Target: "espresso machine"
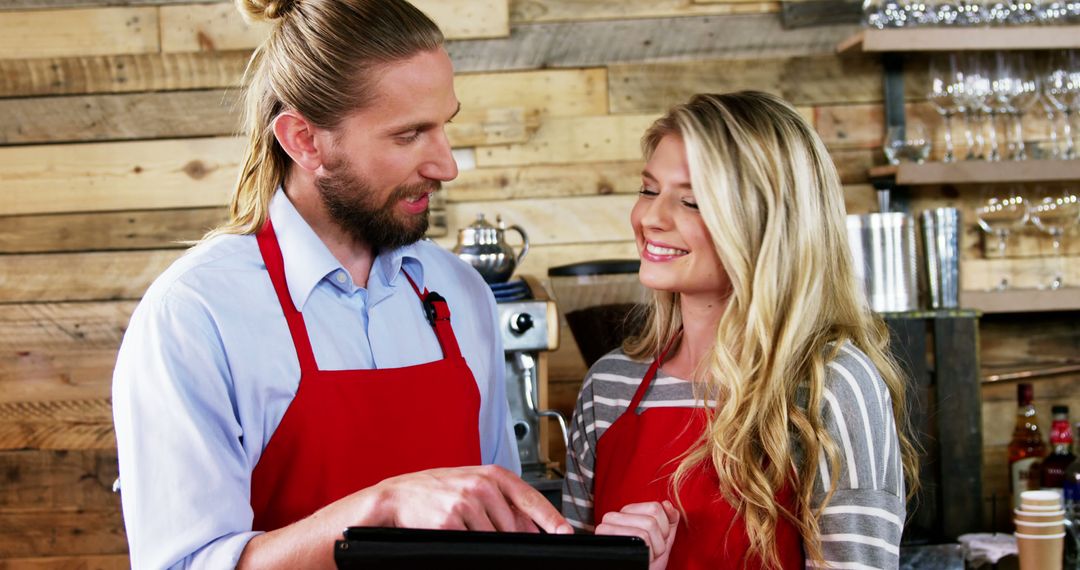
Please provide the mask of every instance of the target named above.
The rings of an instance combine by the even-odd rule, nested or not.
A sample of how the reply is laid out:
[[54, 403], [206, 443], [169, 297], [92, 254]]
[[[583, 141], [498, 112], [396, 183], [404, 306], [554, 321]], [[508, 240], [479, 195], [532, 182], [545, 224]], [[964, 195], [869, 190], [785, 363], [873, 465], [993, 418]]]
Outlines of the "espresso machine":
[[[543, 409], [547, 381], [546, 353], [558, 347], [559, 321], [555, 303], [539, 280], [529, 276], [508, 280], [528, 252], [528, 237], [524, 229], [517, 225], [506, 226], [498, 217], [495, 225], [488, 223], [480, 213], [474, 223], [460, 230], [454, 253], [474, 267], [490, 286], [497, 304], [500, 333], [504, 347], [507, 397], [524, 480], [539, 490], [558, 508], [561, 504], [562, 474], [556, 471], [546, 452], [546, 429], [557, 429], [565, 444], [568, 437], [567, 421], [558, 411]], [[520, 234], [522, 244], [518, 253], [505, 240], [506, 231], [515, 231]]]

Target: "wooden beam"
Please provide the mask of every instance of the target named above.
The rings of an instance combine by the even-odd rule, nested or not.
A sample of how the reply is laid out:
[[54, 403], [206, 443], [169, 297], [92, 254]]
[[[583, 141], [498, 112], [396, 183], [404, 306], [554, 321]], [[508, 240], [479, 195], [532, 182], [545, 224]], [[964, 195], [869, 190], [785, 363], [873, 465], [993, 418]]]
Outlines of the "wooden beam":
[[15, 147], [0, 148], [0, 178], [5, 181], [4, 193], [0, 193], [0, 215], [219, 206], [226, 203], [238, 171], [243, 143], [239, 138], [219, 138]]
[[173, 4], [218, 3], [224, 0], [6, 0], [0, 7], [0, 11], [36, 9], [81, 8], [92, 8], [108, 6], [159, 6]]
[[116, 554], [114, 555], [93, 555], [55, 556], [24, 558], [16, 558], [0, 559], [0, 570], [126, 570], [131, 568], [128, 554]]
[[182, 249], [188, 247], [184, 242], [198, 240], [209, 230], [223, 223], [229, 217], [226, 207], [206, 208], [65, 214], [20, 215], [0, 217], [0, 253], [46, 253], [115, 250], [160, 249]]
[[15, 558], [40, 556], [43, 552], [56, 556], [73, 556], [87, 553], [102, 554], [121, 554], [127, 551], [127, 542], [120, 508], [85, 510], [76, 508], [54, 509], [31, 508], [27, 509], [0, 509], [0, 551], [7, 556]]
[[[0, 144], [17, 144], [223, 136], [233, 135], [238, 132], [242, 101], [237, 100], [239, 91], [208, 90], [114, 95], [96, 95], [0, 100]], [[520, 107], [497, 108], [473, 106], [462, 111], [445, 129], [453, 147], [466, 147], [527, 141], [529, 130], [538, 126], [539, 116]]]
[[72, 55], [86, 56], [133, 53], [151, 53], [159, 50], [158, 22], [157, 9], [152, 7], [127, 7], [66, 10], [14, 11], [5, 13], [0, 20], [0, 59], [39, 58]]
[[[165, 6], [160, 9], [161, 27], [161, 50], [166, 53], [181, 52], [253, 49], [266, 38], [273, 24], [269, 23], [247, 24], [233, 3], [216, 4]], [[509, 35], [509, 20], [507, 0], [415, 0], [414, 4], [430, 16], [440, 27], [447, 39], [504, 37]]]
[[[0, 420], [9, 425], [22, 425], [48, 418], [71, 422], [72, 428], [84, 420], [89, 425], [100, 423], [107, 413], [113, 367], [124, 331], [135, 307], [135, 301], [108, 301], [101, 302], [17, 303], [0, 305]], [[40, 443], [46, 433], [32, 430], [18, 437]]]
[[751, 89], [773, 93], [796, 105], [818, 105], [839, 103], [878, 102], [883, 101], [880, 58], [870, 56], [843, 58], [831, 56], [754, 59], [715, 59], [703, 61], [613, 65], [609, 67], [609, 88], [611, 113], [662, 113], [675, 103], [687, 101], [692, 94], [707, 92], [715, 93]]
[[100, 451], [10, 451], [0, 452], [0, 472], [5, 473], [5, 484], [0, 490], [0, 510], [13, 509], [52, 508], [118, 509], [120, 505], [120, 496], [112, 492], [112, 484], [118, 475], [117, 456], [115, 449]]
[[152, 281], [183, 252], [175, 250], [148, 250], [146, 251], [39, 254], [0, 256], [0, 303], [139, 299]]
[[705, 15], [713, 16], [739, 14], [777, 13], [780, 9], [780, 2], [764, 2], [755, 0], [740, 2], [730, 2], [711, 4], [689, 4], [684, 0], [512, 0], [510, 10], [510, 19], [512, 24], [593, 20], [617, 20], [621, 19]]
[[1003, 277], [1007, 277], [1011, 288], [1018, 289], [1041, 289], [1046, 287], [1051, 281], [1056, 272], [1060, 271], [1066, 286], [1074, 286], [1080, 283], [1080, 261], [1075, 257], [1063, 257], [1059, 258], [983, 259], [961, 260], [961, 290], [988, 291], [994, 289]]
[[[638, 160], [619, 162], [597, 162], [578, 164], [486, 168], [464, 171], [453, 181], [446, 183], [445, 188], [448, 201], [452, 203], [540, 198], [636, 193], [640, 186], [640, 173], [643, 163]], [[0, 230], [0, 252], [2, 249], [3, 230]]]
[[529, 233], [531, 245], [546, 245], [621, 241], [631, 239], [632, 233], [629, 223], [630, 210], [636, 200], [636, 195], [614, 195], [572, 197], [551, 199], [521, 199], [484, 202], [452, 203], [447, 205], [448, 226], [450, 235], [435, 242], [450, 248], [456, 241], [456, 230], [474, 222], [478, 213], [485, 213], [490, 220], [498, 213], [507, 224], [519, 224]]
[[529, 142], [522, 144], [486, 147], [477, 151], [477, 165], [482, 168], [521, 165], [578, 163], [602, 161], [617, 161], [641, 159], [640, 136], [658, 115], [619, 115], [609, 116], [566, 118], [553, 118], [545, 121]]
[[608, 113], [607, 98], [607, 71], [603, 68], [585, 69], [539, 70], [535, 71], [496, 73], [472, 73], [458, 74], [455, 78], [455, 90], [463, 106], [462, 114], [475, 109], [521, 107], [531, 112], [539, 114], [541, 118], [599, 115]]
[[110, 399], [99, 398], [88, 400], [17, 402], [13, 403], [0, 403], [0, 450], [36, 449], [41, 450], [113, 450], [116, 446]]
[[240, 129], [238, 91], [206, 90], [130, 94], [24, 98], [0, 100], [0, 144], [23, 144], [217, 136], [236, 134]]
[[447, 47], [458, 71], [481, 71], [591, 67], [622, 63], [657, 61], [789, 57], [831, 53], [836, 43], [857, 29], [855, 25], [844, 25], [784, 30], [776, 13], [724, 17], [696, 16], [680, 18], [657, 18], [516, 25], [511, 38], [480, 41], [468, 40], [449, 42]]
[[239, 86], [244, 69], [250, 56], [250, 50], [223, 52], [200, 52], [173, 54], [74, 55], [76, 56], [9, 60], [0, 59], [0, 97], [23, 97], [27, 96], [181, 90], [233, 87]]

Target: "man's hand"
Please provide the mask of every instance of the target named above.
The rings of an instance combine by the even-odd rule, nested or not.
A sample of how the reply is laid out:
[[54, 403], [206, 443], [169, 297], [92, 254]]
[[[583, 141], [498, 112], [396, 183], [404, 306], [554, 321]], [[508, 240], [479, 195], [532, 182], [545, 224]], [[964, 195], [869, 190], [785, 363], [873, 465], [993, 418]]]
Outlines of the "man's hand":
[[387, 479], [377, 485], [375, 490], [383, 499], [380, 510], [386, 509], [384, 522], [385, 526], [418, 528], [495, 531], [537, 532], [539, 528], [549, 533], [572, 534], [572, 528], [544, 496], [506, 469], [492, 465], [486, 466], [434, 469]]
[[596, 535], [613, 535], [636, 536], [642, 538], [650, 548], [651, 555], [650, 570], [665, 570], [678, 526], [680, 516], [678, 510], [667, 500], [661, 502], [634, 503], [624, 506], [620, 511], [607, 513], [595, 530]]

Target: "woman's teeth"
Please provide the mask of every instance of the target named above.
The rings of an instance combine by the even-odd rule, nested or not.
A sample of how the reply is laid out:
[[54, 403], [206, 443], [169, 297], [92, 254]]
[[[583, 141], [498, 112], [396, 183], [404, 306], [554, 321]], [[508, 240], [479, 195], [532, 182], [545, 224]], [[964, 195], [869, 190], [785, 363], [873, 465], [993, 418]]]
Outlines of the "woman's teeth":
[[690, 252], [683, 250], [663, 247], [648, 243], [646, 245], [646, 250], [650, 253], [656, 255], [674, 256], [679, 255], [684, 255]]

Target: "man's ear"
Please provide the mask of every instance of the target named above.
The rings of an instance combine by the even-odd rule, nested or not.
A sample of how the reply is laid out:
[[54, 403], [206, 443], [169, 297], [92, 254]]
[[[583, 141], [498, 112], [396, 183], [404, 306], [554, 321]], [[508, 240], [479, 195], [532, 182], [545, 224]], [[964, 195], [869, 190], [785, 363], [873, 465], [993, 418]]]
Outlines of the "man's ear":
[[300, 168], [310, 171], [315, 171], [323, 165], [323, 159], [316, 141], [317, 128], [304, 117], [294, 110], [287, 110], [282, 112], [274, 119], [273, 126], [274, 134], [278, 142], [284, 150]]

